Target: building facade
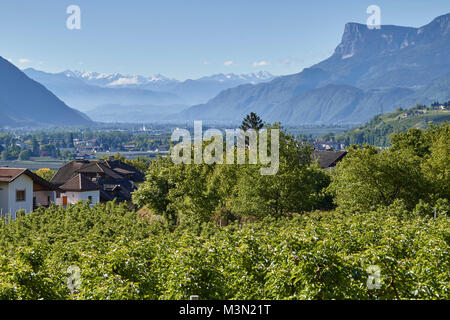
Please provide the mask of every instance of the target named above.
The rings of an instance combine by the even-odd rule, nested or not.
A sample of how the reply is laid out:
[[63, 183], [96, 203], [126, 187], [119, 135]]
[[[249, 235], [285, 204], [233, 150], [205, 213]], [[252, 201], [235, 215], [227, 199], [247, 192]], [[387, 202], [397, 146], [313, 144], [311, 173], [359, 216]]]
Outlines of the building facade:
[[58, 188], [42, 178], [33, 173], [27, 169], [13, 168], [0, 168], [0, 215], [3, 216], [10, 215], [14, 216], [20, 209], [28, 213], [40, 206], [49, 206], [50, 204], [55, 202]]

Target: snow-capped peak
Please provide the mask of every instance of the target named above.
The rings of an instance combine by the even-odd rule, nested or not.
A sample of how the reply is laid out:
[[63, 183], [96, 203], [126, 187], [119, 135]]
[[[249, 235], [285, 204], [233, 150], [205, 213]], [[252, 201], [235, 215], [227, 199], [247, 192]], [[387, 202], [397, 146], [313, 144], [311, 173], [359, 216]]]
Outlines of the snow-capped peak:
[[[110, 74], [91, 71], [86, 72], [66, 70], [63, 74], [69, 78], [78, 78], [89, 84], [107, 87], [134, 86], [157, 85], [171, 83], [179, 83], [180, 81], [172, 79], [160, 74], [150, 75], [152, 76], [132, 75], [125, 75], [118, 73], [112, 73]], [[266, 71], [259, 71], [259, 72], [247, 74], [235, 74], [231, 73], [225, 74], [221, 73], [203, 77], [196, 79], [202, 81], [231, 82], [240, 84], [245, 83], [251, 83], [255, 84], [261, 82], [270, 80], [275, 77]]]

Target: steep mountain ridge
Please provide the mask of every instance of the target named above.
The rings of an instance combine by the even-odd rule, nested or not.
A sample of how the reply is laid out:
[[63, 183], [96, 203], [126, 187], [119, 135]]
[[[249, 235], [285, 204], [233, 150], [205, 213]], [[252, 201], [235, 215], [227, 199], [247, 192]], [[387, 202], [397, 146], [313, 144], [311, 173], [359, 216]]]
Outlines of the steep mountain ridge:
[[[396, 106], [407, 102], [410, 106], [432, 98], [424, 88], [444, 77], [450, 72], [450, 13], [435, 19], [427, 25], [419, 28], [391, 26], [383, 26], [379, 29], [369, 30], [366, 25], [351, 23], [346, 24], [342, 40], [331, 57], [297, 74], [281, 77], [264, 84], [242, 86], [224, 91], [205, 104], [193, 106], [179, 114], [176, 118], [188, 120], [218, 120], [237, 121], [250, 111], [256, 112], [267, 121], [279, 121], [289, 124], [322, 123], [348, 123], [363, 122], [379, 112], [382, 107], [385, 112], [394, 110]], [[441, 99], [450, 99], [450, 87], [444, 85], [440, 92]]]
[[379, 29], [369, 30], [365, 25], [353, 23], [346, 24], [342, 40], [331, 57], [313, 66], [333, 73], [327, 83], [341, 83], [367, 89], [392, 86], [400, 86], [412, 88], [425, 85], [434, 79], [450, 72], [450, 34], [448, 30], [450, 26], [450, 13], [436, 18], [429, 24], [420, 28], [389, 26], [383, 26]]
[[41, 84], [31, 79], [16, 67], [0, 56], [0, 126], [17, 126], [40, 125], [92, 125], [93, 123], [87, 116], [69, 107]]

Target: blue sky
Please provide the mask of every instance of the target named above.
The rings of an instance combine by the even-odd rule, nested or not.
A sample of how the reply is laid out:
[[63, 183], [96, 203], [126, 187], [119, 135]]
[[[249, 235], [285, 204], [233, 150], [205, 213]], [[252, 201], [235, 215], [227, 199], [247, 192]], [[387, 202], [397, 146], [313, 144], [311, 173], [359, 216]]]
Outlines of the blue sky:
[[[295, 73], [330, 56], [341, 38], [345, 23], [350, 22], [365, 23], [368, 17], [366, 10], [369, 5], [375, 4], [381, 7], [381, 23], [419, 27], [428, 23], [437, 16], [450, 12], [450, 0], [315, 0], [221, 0], [130, 0], [126, 1], [98, 0], [0, 0], [0, 55], [8, 59], [21, 68], [32, 67], [51, 72], [57, 72], [69, 69], [97, 72], [151, 75], [159, 73], [177, 79], [195, 78], [216, 73], [246, 73], [265, 70], [277, 75]], [[65, 11], [69, 5], [78, 5], [81, 9], [81, 30], [70, 30], [65, 26], [68, 15]]]

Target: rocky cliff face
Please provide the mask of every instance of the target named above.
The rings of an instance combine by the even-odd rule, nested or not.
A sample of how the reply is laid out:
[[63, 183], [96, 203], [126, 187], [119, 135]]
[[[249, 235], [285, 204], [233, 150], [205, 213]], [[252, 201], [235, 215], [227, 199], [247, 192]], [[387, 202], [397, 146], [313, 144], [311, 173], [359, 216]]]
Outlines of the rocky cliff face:
[[341, 43], [337, 47], [334, 54], [342, 59], [347, 59], [356, 56], [368, 56], [376, 54], [383, 54], [400, 49], [409, 35], [415, 33], [416, 29], [414, 28], [391, 26], [382, 26], [381, 29], [376, 29], [370, 30], [366, 25], [355, 23], [348, 23], [345, 27]]
[[368, 29], [366, 25], [354, 23], [346, 23], [342, 40], [331, 57], [297, 74], [278, 78], [268, 83], [255, 86], [247, 85], [224, 91], [206, 104], [192, 107], [179, 115], [179, 119], [232, 120], [238, 121], [248, 112], [257, 112], [265, 121], [280, 121], [287, 124], [353, 122], [363, 122], [379, 112], [381, 104], [385, 112], [391, 111], [400, 106], [412, 107], [416, 103], [427, 103], [438, 97], [443, 101], [450, 100], [450, 88], [448, 84], [448, 74], [450, 74], [450, 13], [437, 18], [427, 25], [420, 28], [393, 26], [381, 26], [381, 29]]
[[436, 18], [429, 24], [423, 27], [417, 29], [415, 37], [417, 43], [423, 42], [440, 41], [448, 41], [450, 36], [450, 14], [446, 14]]
[[379, 29], [369, 29], [365, 24], [351, 23], [346, 23], [341, 43], [337, 47], [334, 54], [342, 59], [347, 59], [351, 57], [371, 56], [389, 54], [390, 52], [399, 50], [414, 46], [418, 46], [428, 44], [432, 42], [440, 42], [448, 40], [450, 32], [450, 13], [436, 18], [429, 24], [420, 28], [404, 27], [388, 25], [383, 26]]

